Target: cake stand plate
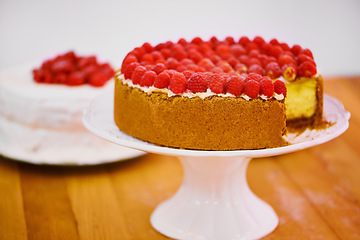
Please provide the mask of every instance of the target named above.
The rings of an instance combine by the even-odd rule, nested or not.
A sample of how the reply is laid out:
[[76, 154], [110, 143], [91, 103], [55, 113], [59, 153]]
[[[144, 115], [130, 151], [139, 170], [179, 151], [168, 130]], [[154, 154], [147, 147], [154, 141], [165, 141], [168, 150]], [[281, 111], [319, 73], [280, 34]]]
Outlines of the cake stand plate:
[[184, 169], [184, 178], [181, 186], [175, 195], [159, 205], [151, 215], [151, 223], [154, 228], [166, 236], [177, 239], [258, 239], [271, 233], [278, 226], [278, 218], [272, 207], [259, 198], [250, 190], [246, 178], [246, 170], [251, 158], [274, 156], [296, 151], [321, 144], [335, 138], [348, 129], [350, 115], [339, 101], [327, 95], [324, 96], [324, 117], [333, 124], [324, 130], [308, 130], [299, 135], [291, 134], [286, 138], [292, 144], [288, 146], [270, 149], [250, 150], [217, 151], [185, 150], [157, 146], [134, 138], [125, 134], [118, 129], [113, 120], [113, 108], [112, 110], [113, 93], [108, 93], [100, 96], [92, 101], [89, 107], [85, 110], [83, 120], [85, 127], [95, 134], [105, 139], [122, 146], [159, 154], [177, 156], [180, 160]]

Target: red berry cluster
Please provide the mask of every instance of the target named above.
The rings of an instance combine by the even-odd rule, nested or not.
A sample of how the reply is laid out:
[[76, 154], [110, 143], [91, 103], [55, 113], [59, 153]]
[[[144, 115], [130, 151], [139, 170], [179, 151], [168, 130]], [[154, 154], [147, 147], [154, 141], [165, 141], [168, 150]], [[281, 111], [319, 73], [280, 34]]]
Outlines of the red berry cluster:
[[88, 56], [84, 57], [78, 56], [73, 52], [71, 51], [64, 54], [59, 55], [52, 59], [43, 62], [40, 68], [33, 70], [33, 76], [34, 80], [38, 83], [61, 84], [65, 84], [71, 86], [77, 86], [85, 84], [89, 84], [92, 86], [99, 87], [103, 86], [106, 82], [114, 76], [115, 72], [109, 63], [98, 63], [96, 56]]
[[176, 43], [170, 41], [153, 46], [149, 43], [145, 43], [129, 52], [122, 63], [121, 71], [126, 79], [131, 79], [133, 83], [142, 86], [154, 86], [158, 88], [168, 88], [177, 94], [187, 91], [194, 92], [205, 92], [208, 88], [215, 93], [231, 93], [237, 96], [243, 93], [251, 97], [263, 94], [270, 97], [274, 91], [286, 94], [286, 86], [278, 81], [273, 81], [281, 76], [290, 82], [298, 76], [312, 77], [317, 73], [316, 67], [311, 50], [303, 49], [298, 45], [290, 47], [285, 43], [281, 43], [274, 39], [268, 42], [258, 36], [251, 40], [247, 37], [241, 37], [237, 42], [233, 37], [228, 37], [221, 41], [214, 37], [205, 42], [199, 36], [189, 41], [182, 38]]

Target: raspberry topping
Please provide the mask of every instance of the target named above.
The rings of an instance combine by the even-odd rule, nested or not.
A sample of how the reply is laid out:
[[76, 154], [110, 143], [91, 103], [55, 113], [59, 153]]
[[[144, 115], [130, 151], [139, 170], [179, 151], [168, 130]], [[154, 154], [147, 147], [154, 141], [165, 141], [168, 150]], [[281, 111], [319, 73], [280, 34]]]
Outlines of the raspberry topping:
[[[115, 72], [111, 66], [107, 63], [100, 64], [97, 60], [96, 56], [78, 56], [73, 52], [71, 51], [64, 54], [59, 55], [52, 59], [43, 62], [40, 68], [33, 70], [33, 75], [34, 81], [38, 83], [61, 84], [65, 84], [71, 86], [79, 86], [84, 84], [88, 84], [95, 87], [103, 86], [106, 82], [114, 76]], [[133, 54], [128, 54], [121, 65], [128, 78], [132, 75], [133, 66], [140, 63], [137, 62], [137, 57]]]
[[[191, 40], [181, 39], [177, 42], [168, 41], [158, 44], [154, 47], [148, 43], [144, 43], [141, 47], [136, 48], [125, 57], [122, 65], [122, 69], [125, 79], [131, 79], [135, 85], [148, 86], [154, 86], [158, 88], [167, 88], [177, 95], [186, 92], [197, 93], [206, 92], [208, 87], [214, 94], [230, 93], [238, 97], [243, 93], [252, 98], [262, 95], [271, 98], [274, 92], [286, 95], [286, 88], [284, 83], [276, 80], [282, 76], [286, 81], [294, 81], [300, 77], [311, 77], [317, 74], [316, 65], [311, 51], [298, 45], [291, 46], [275, 39], [268, 41], [258, 35], [251, 40], [245, 36], [237, 40], [232, 37], [227, 37], [222, 40], [212, 36], [208, 41], [196, 36]], [[68, 62], [72, 61], [71, 53], [67, 60], [58, 64], [54, 69], [63, 69], [62, 72], [71, 71]], [[43, 82], [48, 81], [48, 73], [36, 73]], [[66, 75], [57, 77], [58, 82], [68, 81]], [[84, 75], [86, 80], [88, 74], [92, 74], [93, 68], [89, 68]], [[43, 65], [52, 65], [51, 61]], [[89, 62], [94, 61], [88, 58]]]

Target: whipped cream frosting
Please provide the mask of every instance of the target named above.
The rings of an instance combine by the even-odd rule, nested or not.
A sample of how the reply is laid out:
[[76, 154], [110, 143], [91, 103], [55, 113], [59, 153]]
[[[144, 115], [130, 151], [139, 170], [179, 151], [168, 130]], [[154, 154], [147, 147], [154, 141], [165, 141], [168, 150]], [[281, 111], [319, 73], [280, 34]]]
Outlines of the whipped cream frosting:
[[104, 140], [88, 131], [82, 124], [83, 111], [90, 103], [92, 99], [105, 91], [113, 91], [114, 81], [110, 79], [104, 87], [94, 87], [87, 85], [73, 87], [57, 84], [38, 84], [32, 78], [32, 70], [36, 64], [30, 64], [0, 71], [0, 153], [13, 158], [21, 160], [30, 158], [32, 163], [75, 164], [89, 164], [120, 159], [124, 156], [124, 148]]
[[[176, 94], [171, 91], [170, 89], [166, 88], [160, 89], [153, 86], [147, 87], [143, 87], [138, 84], [133, 84], [132, 80], [126, 79], [125, 79], [123, 74], [119, 73], [115, 76], [118, 80], [120, 80], [124, 84], [134, 88], [134, 87], [139, 89], [146, 93], [150, 94], [153, 92], [161, 92], [165, 93], [169, 96], [167, 97], [179, 96], [191, 98], [195, 97], [199, 97], [203, 99], [214, 95], [222, 97], [237, 97], [231, 93], [219, 94], [213, 92], [208, 88], [206, 92], [202, 92], [194, 93], [188, 91], [180, 94]], [[260, 95], [260, 98], [264, 100], [268, 100], [273, 98], [277, 100], [281, 100], [285, 97], [281, 94], [274, 93], [272, 97], [268, 98], [264, 95]], [[244, 93], [239, 96], [248, 101], [252, 99]]]

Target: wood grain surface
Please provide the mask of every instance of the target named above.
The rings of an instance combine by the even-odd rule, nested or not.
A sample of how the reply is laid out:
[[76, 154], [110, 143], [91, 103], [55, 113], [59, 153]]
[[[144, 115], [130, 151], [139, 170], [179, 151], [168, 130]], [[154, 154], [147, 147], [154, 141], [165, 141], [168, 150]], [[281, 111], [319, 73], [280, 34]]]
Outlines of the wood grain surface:
[[[152, 228], [149, 219], [152, 212], [158, 204], [173, 195], [181, 184], [183, 174], [181, 164], [176, 157], [148, 154], [135, 159], [96, 166], [74, 167], [34, 165], [0, 157], [0, 240], [66, 239], [73, 240], [111, 239], [132, 240], [158, 240], [169, 239]], [[341, 101], [347, 110], [351, 112], [350, 127], [343, 135], [329, 142], [312, 148], [274, 157], [253, 159], [250, 163], [247, 174], [250, 187], [258, 196], [270, 204], [279, 216], [280, 222], [275, 231], [263, 239], [360, 239], [360, 77], [334, 77], [325, 79], [325, 92]]]

